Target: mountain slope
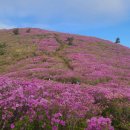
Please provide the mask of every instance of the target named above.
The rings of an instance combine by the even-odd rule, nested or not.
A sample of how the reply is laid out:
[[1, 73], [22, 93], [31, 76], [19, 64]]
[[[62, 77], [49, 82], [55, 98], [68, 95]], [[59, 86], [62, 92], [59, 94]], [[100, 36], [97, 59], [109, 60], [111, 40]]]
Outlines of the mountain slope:
[[0, 30], [0, 130], [8, 130], [12, 129], [17, 130], [37, 130], [91, 130], [130, 130], [130, 49], [119, 44], [116, 44], [109, 41], [93, 37], [82, 36], [62, 33], [32, 28], [31, 29], [25, 28], [20, 29]]
[[53, 32], [37, 29], [31, 29], [30, 33], [26, 33], [27, 29], [19, 29], [19, 35], [14, 35], [12, 30], [6, 30], [0, 31], [0, 40], [1, 44], [5, 43], [6, 45], [5, 50], [5, 54], [0, 55], [0, 71], [5, 75], [13, 77], [23, 77], [30, 78], [49, 79], [60, 82], [74, 82], [74, 83], [78, 82], [87, 84], [91, 84], [95, 85], [99, 83], [116, 82], [122, 84], [129, 85], [130, 83], [130, 49], [129, 49], [118, 44], [111, 43], [111, 42], [96, 38], [91, 37], [87, 37], [75, 35], [66, 34]]

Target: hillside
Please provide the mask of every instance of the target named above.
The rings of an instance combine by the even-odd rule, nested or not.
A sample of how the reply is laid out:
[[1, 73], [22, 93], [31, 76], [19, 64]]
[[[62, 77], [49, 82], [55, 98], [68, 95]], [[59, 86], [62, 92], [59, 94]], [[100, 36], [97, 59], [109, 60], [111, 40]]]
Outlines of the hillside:
[[[0, 30], [0, 93], [1, 115], [0, 127], [4, 130], [10, 129], [10, 124], [14, 129], [19, 130], [21, 124], [25, 122], [25, 116], [21, 115], [28, 115], [30, 121], [32, 119], [32, 127], [27, 119], [25, 128], [28, 128], [29, 130], [42, 129], [38, 122], [39, 118], [36, 113], [45, 110], [44, 113], [47, 117], [43, 117], [47, 120], [41, 119], [39, 120], [45, 124], [44, 129], [47, 130], [85, 130], [98, 130], [96, 129], [89, 129], [89, 123], [86, 124], [86, 120], [96, 117], [102, 118], [104, 120], [110, 118], [115, 129], [116, 130], [130, 130], [130, 87], [130, 49], [119, 44], [116, 44], [109, 41], [93, 37], [82, 36], [62, 33], [32, 28], [30, 29], [24, 28], [18, 30], [18, 34], [13, 34], [13, 29], [9, 30]], [[54, 117], [56, 113], [61, 113], [61, 115]], [[55, 118], [60, 121], [58, 122], [54, 121]], [[18, 114], [21, 110], [23, 114]], [[4, 113], [9, 113], [9, 117]], [[21, 117], [24, 121], [20, 121]], [[114, 128], [110, 126], [110, 130]], [[105, 126], [104, 128], [100, 130], [105, 130]], [[38, 115], [43, 115], [43, 113]], [[27, 107], [25, 104], [26, 101]]]
[[[35, 78], [46, 80], [49, 79], [60, 82], [64, 82], [66, 83], [79, 81], [77, 82], [93, 85], [97, 85], [100, 83], [108, 83], [112, 82], [124, 85], [130, 85], [130, 49], [129, 49], [118, 44], [111, 43], [111, 42], [96, 38], [90, 37], [85, 37], [76, 35], [72, 35], [60, 33], [46, 31], [38, 29], [31, 29], [30, 33], [26, 33], [26, 29], [20, 29], [20, 35], [14, 35], [11, 30], [0, 31], [0, 40], [1, 44], [5, 43], [7, 45], [4, 47], [5, 53], [0, 56], [0, 70], [1, 74], [7, 75], [12, 77]], [[68, 41], [68, 38], [72, 38], [72, 40]], [[68, 45], [71, 41], [72, 45]]]

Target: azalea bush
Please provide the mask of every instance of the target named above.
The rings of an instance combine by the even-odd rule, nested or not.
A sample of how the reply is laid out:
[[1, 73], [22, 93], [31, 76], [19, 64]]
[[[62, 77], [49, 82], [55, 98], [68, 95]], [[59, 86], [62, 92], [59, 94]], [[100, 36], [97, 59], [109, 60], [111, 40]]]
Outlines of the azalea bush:
[[[125, 98], [129, 99], [129, 94], [124, 95], [124, 91], [130, 91], [129, 87], [124, 89], [126, 90], [112, 88], [111, 89], [101, 87], [97, 88], [91, 87], [83, 87], [77, 84], [65, 84], [49, 81], [33, 80], [29, 81], [23, 80], [16, 80], [6, 77], [1, 77], [0, 80], [0, 126], [2, 130], [15, 129], [13, 130], [26, 129], [33, 130], [37, 129], [58, 130], [70, 129], [74, 130], [85, 129], [87, 126], [87, 130], [89, 130], [91, 122], [96, 121], [100, 123], [100, 120], [105, 120], [101, 122], [101, 127], [104, 122], [108, 123], [104, 127], [109, 128], [111, 123], [110, 119], [98, 118], [91, 118], [95, 116], [104, 114], [105, 118], [106, 116], [110, 117], [111, 112], [107, 115], [105, 112], [105, 106], [103, 101], [108, 100], [109, 102], [113, 101], [117, 97], [121, 99]], [[91, 119], [90, 120], [87, 125], [85, 123], [87, 119]], [[113, 94], [114, 89], [117, 91]], [[99, 128], [95, 124], [95, 128]], [[98, 95], [102, 95], [101, 97]], [[112, 116], [116, 117], [115, 115]], [[107, 101], [106, 104], [107, 106]]]
[[114, 130], [114, 129], [111, 125], [111, 120], [108, 118], [99, 117], [99, 118], [94, 117], [92, 118], [91, 119], [87, 121], [88, 125], [88, 127], [84, 130]]

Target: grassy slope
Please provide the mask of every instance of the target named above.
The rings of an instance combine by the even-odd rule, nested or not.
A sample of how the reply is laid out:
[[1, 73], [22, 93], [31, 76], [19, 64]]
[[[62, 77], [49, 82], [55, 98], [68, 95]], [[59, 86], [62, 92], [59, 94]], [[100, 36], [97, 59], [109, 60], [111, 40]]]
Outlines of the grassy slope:
[[[117, 44], [112, 43], [104, 40], [91, 37], [87, 37], [60, 33], [46, 31], [38, 29], [31, 29], [31, 32], [29, 33], [26, 32], [27, 29], [20, 29], [19, 35], [14, 35], [12, 30], [0, 30], [0, 44], [5, 43], [5, 47], [0, 49], [5, 53], [0, 55], [0, 73], [6, 75], [13, 77], [36, 78], [48, 80], [52, 80], [60, 82], [69, 83], [67, 82], [95, 85], [102, 83], [106, 83], [115, 82], [119, 84], [123, 84], [128, 85], [130, 84], [129, 79], [130, 81], [130, 49]], [[67, 37], [73, 37], [72, 44], [73, 45], [69, 45], [69, 41], [67, 41]]]

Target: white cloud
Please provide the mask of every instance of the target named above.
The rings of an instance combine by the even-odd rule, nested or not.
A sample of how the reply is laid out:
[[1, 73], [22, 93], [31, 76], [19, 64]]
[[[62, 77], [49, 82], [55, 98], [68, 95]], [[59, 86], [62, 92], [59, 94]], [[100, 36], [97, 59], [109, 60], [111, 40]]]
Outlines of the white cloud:
[[129, 15], [128, 11], [130, 6], [130, 1], [128, 0], [52, 0], [5, 0], [0, 2], [0, 20], [6, 21], [13, 17], [17, 18], [21, 18], [31, 16], [36, 18], [39, 25], [40, 24], [53, 24], [51, 25], [66, 23], [74, 24], [74, 25], [78, 24], [83, 24], [87, 26], [89, 25], [93, 26], [94, 25], [99, 25], [101, 26], [114, 24], [119, 23], [127, 19]]
[[0, 24], [0, 29], [9, 29], [14, 28], [14, 26], [8, 25], [1, 23]]

